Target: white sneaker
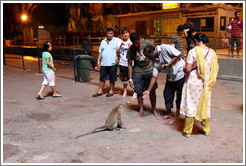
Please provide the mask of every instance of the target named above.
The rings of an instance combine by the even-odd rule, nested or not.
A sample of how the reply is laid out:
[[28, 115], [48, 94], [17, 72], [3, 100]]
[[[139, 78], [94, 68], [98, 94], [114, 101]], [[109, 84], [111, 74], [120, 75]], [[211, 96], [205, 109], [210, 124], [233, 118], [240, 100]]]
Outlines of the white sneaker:
[[137, 94], [135, 92], [131, 98], [134, 99], [138, 98], [137, 97]]
[[127, 92], [124, 92], [122, 96], [124, 98], [127, 96]]

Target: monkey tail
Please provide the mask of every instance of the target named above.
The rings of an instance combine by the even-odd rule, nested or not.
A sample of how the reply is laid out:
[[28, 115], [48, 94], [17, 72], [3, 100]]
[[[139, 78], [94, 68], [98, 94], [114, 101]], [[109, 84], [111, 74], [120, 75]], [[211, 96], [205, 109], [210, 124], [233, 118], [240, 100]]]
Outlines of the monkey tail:
[[99, 127], [95, 129], [90, 132], [86, 133], [82, 135], [78, 135], [75, 139], [77, 139], [77, 138], [85, 136], [91, 134], [104, 131], [108, 129], [105, 128], [105, 126], [100, 126], [102, 127]]

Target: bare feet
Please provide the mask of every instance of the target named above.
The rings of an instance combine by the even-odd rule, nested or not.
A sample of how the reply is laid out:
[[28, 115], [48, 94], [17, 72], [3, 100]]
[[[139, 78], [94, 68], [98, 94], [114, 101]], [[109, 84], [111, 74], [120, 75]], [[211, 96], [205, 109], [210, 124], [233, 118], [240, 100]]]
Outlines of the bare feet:
[[153, 111], [153, 113], [155, 117], [159, 117], [160, 115], [157, 111]]
[[169, 119], [173, 117], [172, 115], [164, 115], [162, 118], [162, 120]]
[[190, 138], [191, 135], [190, 134], [182, 133], [183, 136], [187, 138]]
[[142, 111], [139, 112], [139, 117], [143, 117], [144, 112]]
[[171, 125], [178, 124], [179, 120], [174, 118], [170, 119], [169, 121], [165, 122], [164, 123], [164, 124], [169, 125]]

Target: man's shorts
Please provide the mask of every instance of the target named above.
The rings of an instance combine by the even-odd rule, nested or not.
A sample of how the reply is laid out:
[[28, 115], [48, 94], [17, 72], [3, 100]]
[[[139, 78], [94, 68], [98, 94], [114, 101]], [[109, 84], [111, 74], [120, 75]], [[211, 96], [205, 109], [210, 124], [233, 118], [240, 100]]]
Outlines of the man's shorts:
[[[138, 94], [142, 94], [145, 90], [147, 90], [151, 80], [152, 76], [152, 71], [151, 73], [145, 74], [137, 73], [133, 73], [134, 90], [134, 92]], [[154, 89], [158, 88], [157, 87], [157, 83], [156, 83], [153, 88]]]
[[128, 71], [128, 67], [122, 66], [120, 65], [119, 69], [120, 67], [120, 78], [123, 83], [127, 83], [129, 79]]
[[115, 81], [113, 82], [117, 81], [117, 65], [113, 65], [115, 66], [101, 66], [100, 69], [100, 81], [105, 81], [109, 79], [111, 81]]
[[239, 37], [231, 37], [230, 39], [230, 43], [233, 47], [234, 45], [235, 40], [236, 41], [236, 45], [239, 46], [240, 44], [241, 38]]
[[44, 81], [43, 79], [42, 85], [46, 85], [49, 84], [49, 86], [55, 86], [55, 72], [52, 70], [48, 71], [43, 71]]

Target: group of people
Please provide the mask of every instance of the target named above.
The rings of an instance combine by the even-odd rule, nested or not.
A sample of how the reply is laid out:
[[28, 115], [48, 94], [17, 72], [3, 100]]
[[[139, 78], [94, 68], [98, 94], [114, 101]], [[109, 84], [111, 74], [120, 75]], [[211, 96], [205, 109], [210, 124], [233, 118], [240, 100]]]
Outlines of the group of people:
[[[111, 98], [114, 94], [114, 87], [117, 80], [117, 64], [119, 59], [120, 71], [120, 78], [123, 84], [123, 97], [127, 97], [127, 89], [128, 83], [134, 90], [134, 96], [136, 96], [139, 106], [139, 115], [141, 118], [144, 114], [143, 102], [145, 98], [149, 97], [154, 116], [158, 117], [159, 114], [156, 110], [156, 90], [158, 87], [157, 80], [159, 71], [167, 73], [166, 78], [166, 84], [163, 93], [167, 114], [162, 117], [163, 120], [170, 119], [165, 123], [171, 125], [178, 123], [180, 113], [185, 115], [185, 123], [183, 133], [184, 137], [190, 137], [193, 127], [195, 119], [201, 121], [203, 127], [201, 131], [204, 135], [209, 135], [210, 131], [210, 116], [211, 94], [211, 86], [215, 83], [218, 72], [218, 65], [216, 53], [205, 45], [209, 40], [205, 34], [199, 33], [193, 34], [192, 39], [195, 48], [189, 48], [188, 55], [184, 59], [183, 47], [183, 43], [180, 39], [185, 27], [182, 25], [177, 28], [177, 32], [172, 39], [172, 44], [167, 44], [155, 45], [151, 42], [140, 38], [139, 34], [135, 32], [130, 33], [129, 28], [123, 26], [122, 31], [123, 40], [115, 37], [113, 28], [107, 28], [106, 38], [101, 41], [97, 63], [100, 68], [99, 90], [91, 96], [96, 97], [103, 96], [103, 90], [106, 80], [109, 80], [110, 89], [106, 96]], [[36, 98], [39, 100], [44, 100], [42, 94], [48, 83], [51, 86], [53, 91], [53, 97], [62, 97], [56, 92], [55, 85], [55, 70], [51, 54], [49, 53], [52, 49], [52, 45], [48, 42], [44, 44], [44, 50], [42, 55], [43, 59], [43, 68], [44, 80]], [[176, 114], [172, 115], [173, 102], [176, 94]]]
[[[139, 34], [135, 32], [130, 33], [130, 30], [126, 27], [122, 28], [123, 39], [115, 38], [113, 28], [107, 28], [107, 37], [100, 43], [99, 54], [97, 61], [97, 65], [100, 66], [100, 71], [99, 90], [92, 96], [95, 97], [102, 96], [105, 83], [105, 81], [109, 79], [110, 83], [110, 89], [106, 97], [110, 97], [113, 96], [114, 92], [115, 81], [117, 81], [117, 68], [118, 56], [120, 60], [120, 77], [124, 88], [123, 97], [127, 96], [127, 83], [134, 89], [139, 106], [139, 115], [141, 118], [144, 114], [143, 102], [145, 98], [149, 97], [154, 116], [158, 117], [160, 115], [156, 110], [156, 90], [158, 87], [157, 80], [159, 71], [167, 73], [166, 80], [166, 84], [163, 93], [167, 114], [162, 117], [163, 120], [170, 119], [165, 123], [170, 125], [178, 123], [180, 113], [185, 114], [185, 125], [183, 131], [183, 136], [190, 137], [194, 123], [194, 119], [201, 121], [203, 127], [201, 132], [209, 136], [210, 128], [210, 116], [211, 94], [211, 88], [216, 80], [218, 72], [218, 63], [216, 54], [213, 49], [208, 48], [205, 44], [209, 42], [209, 38], [205, 34], [199, 33], [194, 33], [190, 28], [189, 31], [189, 42], [193, 44], [193, 46], [188, 47], [188, 54], [186, 58], [184, 58], [183, 47], [183, 42], [181, 36], [185, 30], [185, 26], [181, 25], [177, 28], [177, 32], [172, 39], [172, 44], [163, 44], [154, 46], [152, 42], [140, 38]], [[172, 115], [173, 102], [176, 94], [176, 114]]]

